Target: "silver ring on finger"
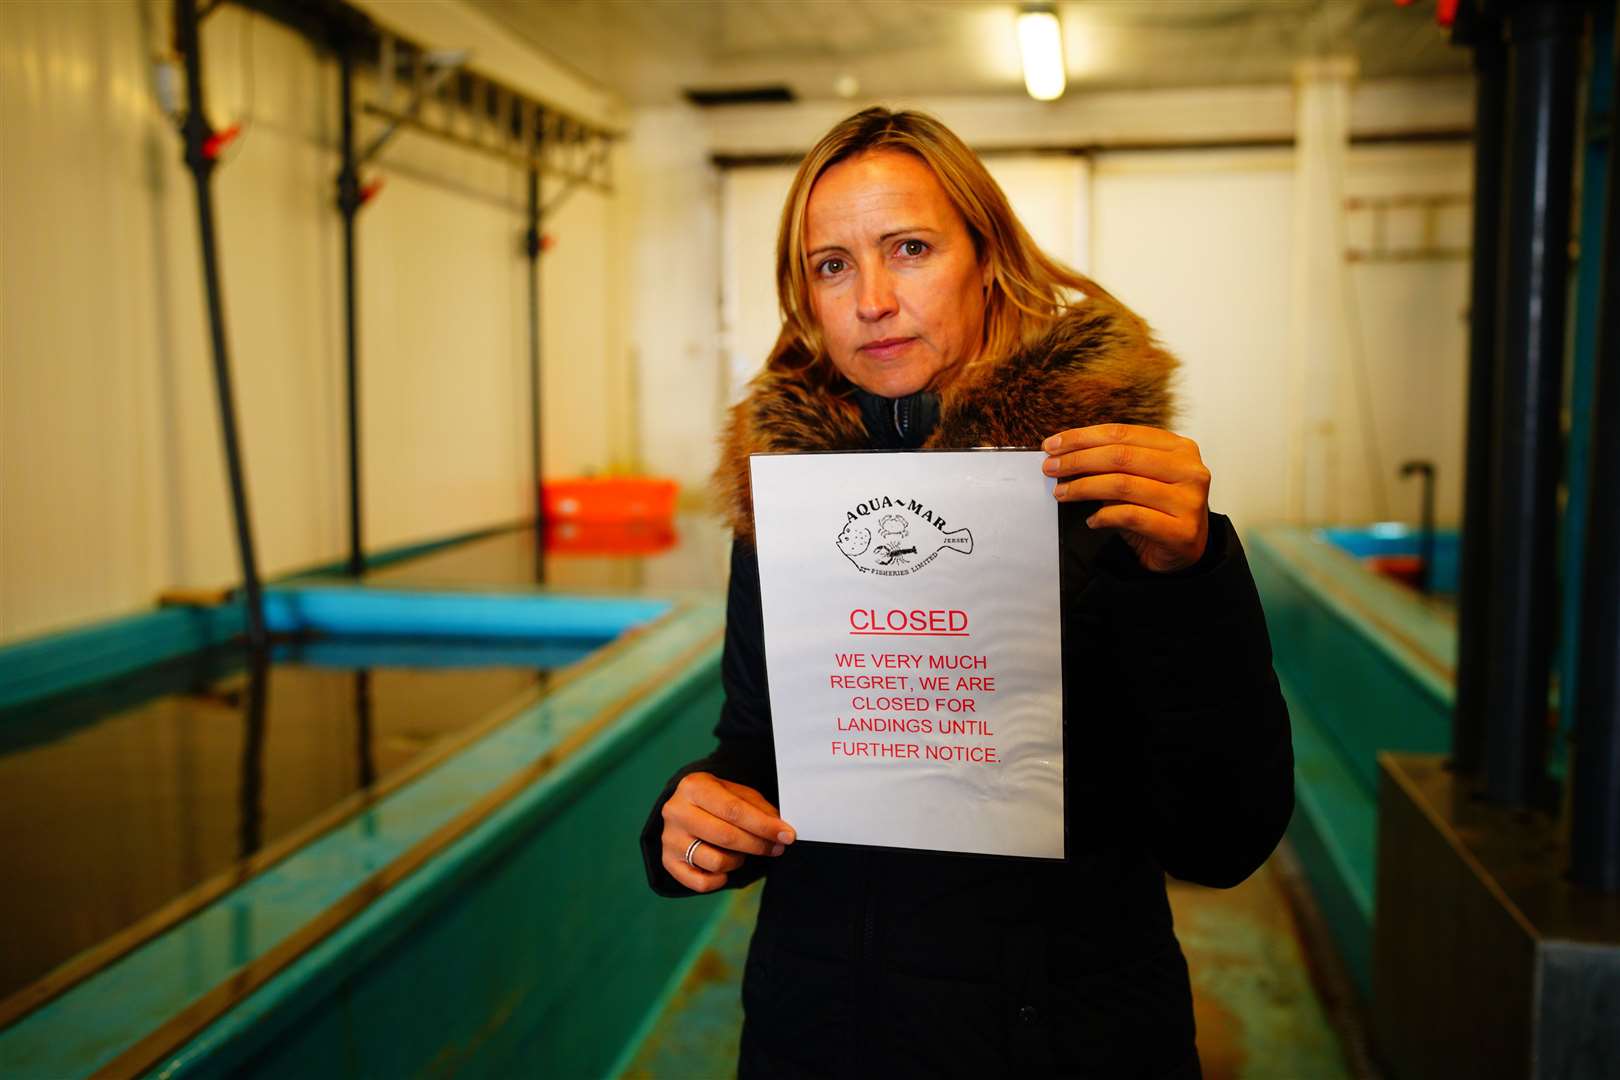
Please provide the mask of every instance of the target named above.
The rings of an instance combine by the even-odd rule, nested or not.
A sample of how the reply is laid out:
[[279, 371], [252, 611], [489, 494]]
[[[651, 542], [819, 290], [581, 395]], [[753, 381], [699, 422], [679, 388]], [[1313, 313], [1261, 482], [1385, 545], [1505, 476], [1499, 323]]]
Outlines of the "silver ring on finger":
[[702, 868], [696, 866], [693, 857], [696, 850], [704, 841], [700, 839], [694, 839], [685, 851], [684, 860], [687, 865], [692, 868], [701, 870]]

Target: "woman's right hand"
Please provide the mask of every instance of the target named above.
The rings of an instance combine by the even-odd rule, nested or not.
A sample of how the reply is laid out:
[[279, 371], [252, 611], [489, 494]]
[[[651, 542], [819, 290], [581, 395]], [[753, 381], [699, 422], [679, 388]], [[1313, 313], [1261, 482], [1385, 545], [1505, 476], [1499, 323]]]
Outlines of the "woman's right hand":
[[[791, 827], [780, 818], [775, 807], [753, 788], [698, 771], [683, 778], [663, 808], [662, 865], [680, 884], [703, 894], [723, 887], [729, 874], [743, 864], [745, 855], [778, 856], [796, 837]], [[686, 863], [686, 853], [694, 840], [703, 840], [692, 853], [692, 866]]]

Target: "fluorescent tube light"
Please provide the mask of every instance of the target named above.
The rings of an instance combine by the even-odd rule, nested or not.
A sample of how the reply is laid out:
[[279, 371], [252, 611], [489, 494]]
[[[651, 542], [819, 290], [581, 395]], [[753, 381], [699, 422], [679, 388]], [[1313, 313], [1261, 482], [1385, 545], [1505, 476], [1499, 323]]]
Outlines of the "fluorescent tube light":
[[1017, 28], [1026, 90], [1032, 98], [1042, 101], [1054, 100], [1063, 94], [1066, 83], [1061, 27], [1055, 10], [1048, 8], [1026, 8], [1018, 13]]

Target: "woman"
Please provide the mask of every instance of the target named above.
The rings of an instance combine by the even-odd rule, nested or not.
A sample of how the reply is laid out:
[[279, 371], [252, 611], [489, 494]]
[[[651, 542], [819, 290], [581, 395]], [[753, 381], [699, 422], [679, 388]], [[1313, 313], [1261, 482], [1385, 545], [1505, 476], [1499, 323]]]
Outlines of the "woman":
[[[1241, 882], [1272, 852], [1292, 811], [1292, 747], [1259, 602], [1231, 523], [1207, 510], [1208, 474], [1192, 441], [1166, 431], [1173, 360], [1154, 344], [1144, 323], [1091, 281], [1040, 253], [977, 158], [937, 120], [872, 108], [839, 123], [804, 159], [788, 196], [779, 237], [777, 272], [784, 330], [748, 397], [733, 410], [719, 474], [735, 529], [723, 671], [726, 697], [713, 754], [680, 770], [660, 797], [641, 838], [650, 882], [662, 896], [690, 895], [767, 879], [743, 984], [742, 1076], [1198, 1076], [1190, 988], [1168, 908], [1163, 874], [1223, 888]], [[746, 457], [755, 452], [986, 446], [1043, 446], [1059, 504], [1069, 857], [1063, 864], [802, 843], [779, 817]]]

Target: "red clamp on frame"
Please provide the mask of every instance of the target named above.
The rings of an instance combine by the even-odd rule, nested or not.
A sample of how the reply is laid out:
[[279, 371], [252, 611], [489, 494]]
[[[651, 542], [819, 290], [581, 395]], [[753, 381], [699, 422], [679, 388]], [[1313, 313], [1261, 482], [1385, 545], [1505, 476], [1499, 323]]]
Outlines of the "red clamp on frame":
[[[1439, 26], [1446, 29], [1451, 29], [1455, 23], [1459, 6], [1459, 0], [1436, 0], [1436, 21]], [[1416, 0], [1393, 0], [1398, 7], [1410, 7]]]
[[369, 202], [374, 196], [378, 194], [384, 185], [384, 178], [378, 177], [361, 186], [359, 204], [362, 206]]
[[240, 133], [240, 124], [233, 124], [224, 129], [210, 134], [204, 141], [202, 147], [203, 156], [208, 160], [213, 161], [218, 159], [219, 155]]

